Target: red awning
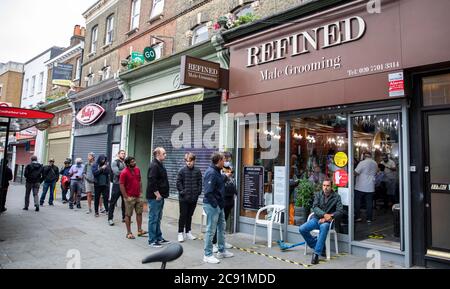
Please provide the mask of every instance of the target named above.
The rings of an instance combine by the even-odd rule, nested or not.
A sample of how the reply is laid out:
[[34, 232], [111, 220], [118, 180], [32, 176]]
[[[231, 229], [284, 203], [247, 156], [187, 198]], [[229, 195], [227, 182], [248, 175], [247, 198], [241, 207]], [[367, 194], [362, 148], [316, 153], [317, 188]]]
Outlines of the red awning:
[[[0, 107], [0, 119], [3, 119], [2, 123], [4, 123], [11, 119], [10, 132], [17, 132], [25, 129], [53, 119], [55, 115], [52, 113], [36, 110], [27, 109], [15, 107]], [[6, 131], [6, 127], [0, 126], [0, 131]]]

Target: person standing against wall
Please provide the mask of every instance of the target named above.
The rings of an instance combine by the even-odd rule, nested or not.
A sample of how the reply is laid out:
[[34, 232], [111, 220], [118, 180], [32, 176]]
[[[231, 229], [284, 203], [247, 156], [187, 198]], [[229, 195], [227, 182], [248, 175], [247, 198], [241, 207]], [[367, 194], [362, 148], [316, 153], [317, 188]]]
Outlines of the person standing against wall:
[[186, 165], [178, 172], [177, 179], [177, 189], [179, 193], [179, 201], [180, 215], [179, 220], [178, 241], [183, 242], [186, 238], [190, 240], [195, 240], [196, 238], [191, 232], [192, 217], [194, 213], [197, 204], [198, 198], [202, 190], [202, 175], [200, 169], [195, 166], [196, 155], [192, 153], [185, 153], [185, 161]]
[[126, 154], [124, 150], [120, 150], [117, 155], [117, 157], [111, 164], [111, 169], [113, 174], [113, 178], [112, 180], [113, 184], [111, 198], [109, 205], [108, 216], [108, 222], [110, 226], [114, 225], [113, 216], [114, 218], [114, 210], [117, 202], [120, 197], [121, 199], [122, 220], [125, 220], [125, 208], [124, 199], [120, 187], [120, 173], [124, 170], [126, 166], [124, 162]]
[[99, 210], [100, 196], [102, 196], [105, 210], [108, 211], [108, 202], [109, 184], [110, 168], [105, 155], [99, 155], [97, 162], [93, 166], [92, 170], [95, 178], [94, 193], [94, 203], [95, 217], [99, 217]]
[[148, 227], [149, 237], [148, 241], [150, 247], [156, 248], [160, 248], [162, 245], [171, 243], [167, 240], [162, 237], [161, 226], [161, 221], [163, 213], [164, 201], [169, 195], [169, 184], [166, 170], [162, 162], [166, 159], [166, 153], [165, 149], [161, 147], [157, 147], [153, 152], [153, 159], [149, 167], [147, 176], [148, 180], [146, 195], [148, 201], [149, 213]]

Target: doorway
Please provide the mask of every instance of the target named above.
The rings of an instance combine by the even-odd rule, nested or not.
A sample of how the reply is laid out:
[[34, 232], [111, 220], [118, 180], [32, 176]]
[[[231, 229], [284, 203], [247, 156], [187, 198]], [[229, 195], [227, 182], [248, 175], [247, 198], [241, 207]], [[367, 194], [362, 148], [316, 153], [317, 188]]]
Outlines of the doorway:
[[448, 156], [450, 155], [450, 110], [442, 110], [444, 111], [429, 112], [425, 113], [424, 121], [425, 145], [425, 192], [426, 194], [425, 207], [427, 219], [426, 223], [427, 237], [427, 248], [428, 252], [433, 251], [441, 252], [448, 257], [450, 250], [450, 232], [449, 228], [450, 224], [450, 164]]

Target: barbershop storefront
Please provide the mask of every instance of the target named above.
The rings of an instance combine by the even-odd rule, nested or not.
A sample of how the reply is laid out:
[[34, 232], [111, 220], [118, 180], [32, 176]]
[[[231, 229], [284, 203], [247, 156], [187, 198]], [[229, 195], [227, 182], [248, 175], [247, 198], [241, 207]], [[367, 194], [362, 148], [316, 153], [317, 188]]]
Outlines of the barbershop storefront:
[[[303, 16], [310, 7], [306, 4], [289, 13], [298, 17], [295, 21], [242, 37], [229, 31], [223, 34], [230, 52], [230, 89], [229, 112], [236, 114], [242, 113], [243, 117], [237, 118], [239, 197], [236, 226], [240, 232], [252, 233], [257, 210], [265, 205], [278, 204], [285, 206], [285, 239], [290, 242], [302, 241], [297, 227], [305, 221], [307, 216], [298, 216], [296, 207], [309, 207], [304, 188], [312, 186], [314, 191], [319, 191], [322, 180], [331, 178], [334, 189], [341, 197], [345, 212], [344, 216], [336, 222], [340, 250], [364, 256], [369, 249], [379, 249], [383, 261], [391, 261], [408, 267], [417, 262], [413, 257], [412, 203], [413, 199], [410, 177], [418, 178], [410, 172], [410, 114], [409, 103], [414, 96], [413, 89], [415, 84], [409, 82], [412, 70], [429, 65], [441, 66], [450, 60], [450, 42], [443, 37], [448, 33], [448, 20], [439, 12], [450, 8], [448, 1], [436, 1], [436, 6], [429, 7], [420, 0], [406, 1], [383, 1], [382, 13], [368, 13], [365, 2], [356, 1], [339, 7], [325, 8], [316, 13]], [[355, 192], [355, 187], [367, 186], [354, 172], [367, 153], [377, 163], [379, 170], [373, 177], [375, 189], [368, 188], [373, 199], [365, 199]], [[420, 43], [415, 37], [427, 29], [439, 29], [435, 33], [423, 35]], [[433, 43], [430, 52], [423, 54], [423, 43]], [[257, 227], [257, 234], [265, 238], [265, 228]], [[421, 11], [421, 17], [412, 17], [411, 11]], [[260, 182], [255, 181], [255, 170], [261, 173]], [[448, 218], [436, 226], [448, 225]], [[440, 244], [445, 244], [445, 237], [439, 237]]]

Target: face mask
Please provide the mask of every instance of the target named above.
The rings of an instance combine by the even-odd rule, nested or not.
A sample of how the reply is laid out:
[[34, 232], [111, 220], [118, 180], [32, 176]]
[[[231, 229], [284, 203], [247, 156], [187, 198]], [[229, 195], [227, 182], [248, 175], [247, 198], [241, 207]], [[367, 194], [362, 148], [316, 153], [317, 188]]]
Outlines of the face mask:
[[231, 162], [227, 161], [224, 163], [224, 167], [231, 167]]
[[81, 166], [82, 163], [81, 162], [77, 162], [77, 166]]

